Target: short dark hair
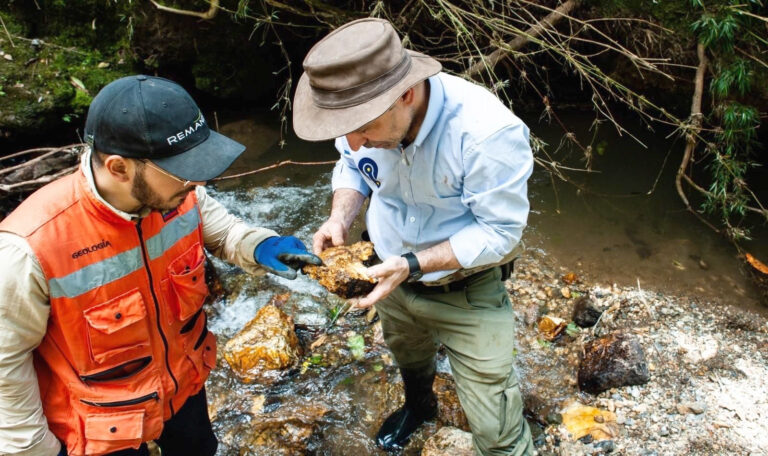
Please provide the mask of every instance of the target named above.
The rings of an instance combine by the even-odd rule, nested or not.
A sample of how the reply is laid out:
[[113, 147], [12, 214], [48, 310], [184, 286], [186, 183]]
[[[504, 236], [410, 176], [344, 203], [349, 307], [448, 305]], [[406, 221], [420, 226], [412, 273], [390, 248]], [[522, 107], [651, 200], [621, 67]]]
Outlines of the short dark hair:
[[[105, 153], [92, 149], [91, 159], [91, 163], [92, 169], [98, 169], [104, 166], [106, 160], [109, 156], [114, 154], [109, 154]], [[141, 159], [132, 159], [130, 160], [134, 160], [139, 168], [143, 167], [144, 163]], [[127, 157], [123, 157], [126, 159], [130, 159]]]
[[103, 167], [106, 159], [108, 155], [98, 151], [92, 148], [91, 159], [91, 164], [92, 168], [97, 169]]

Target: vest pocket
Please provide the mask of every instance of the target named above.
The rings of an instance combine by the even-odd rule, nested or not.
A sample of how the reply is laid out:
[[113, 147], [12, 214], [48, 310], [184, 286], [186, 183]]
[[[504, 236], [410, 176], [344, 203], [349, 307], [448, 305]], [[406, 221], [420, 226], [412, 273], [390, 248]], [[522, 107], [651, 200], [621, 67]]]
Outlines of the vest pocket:
[[195, 343], [191, 346], [187, 348], [187, 357], [193, 365], [197, 378], [191, 383], [194, 385], [192, 389], [196, 391], [200, 388], [207, 378], [210, 372], [216, 366], [217, 346], [216, 336], [204, 327], [203, 332]]
[[83, 434], [85, 442], [85, 454], [103, 454], [126, 448], [138, 448], [143, 441], [159, 436], [162, 425], [162, 414], [157, 391], [130, 399], [109, 401], [80, 399], [81, 403], [89, 406], [89, 411], [85, 414], [83, 426]]
[[183, 321], [193, 316], [202, 306], [205, 299], [209, 293], [205, 280], [205, 258], [200, 243], [196, 244], [168, 265], [169, 297], [169, 303], [175, 317], [179, 320]]
[[109, 301], [90, 308], [83, 312], [87, 325], [87, 335], [92, 358], [98, 363], [103, 363], [119, 355], [129, 355], [134, 358], [150, 355], [149, 342], [149, 331], [147, 325], [147, 315], [143, 297], [138, 289], [134, 289]]

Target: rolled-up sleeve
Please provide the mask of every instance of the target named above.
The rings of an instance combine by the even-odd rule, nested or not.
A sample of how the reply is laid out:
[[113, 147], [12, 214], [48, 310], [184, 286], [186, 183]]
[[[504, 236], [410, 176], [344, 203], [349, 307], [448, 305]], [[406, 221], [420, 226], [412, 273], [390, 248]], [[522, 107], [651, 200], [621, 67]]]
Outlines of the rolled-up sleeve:
[[345, 157], [345, 153], [346, 141], [342, 138], [337, 138], [335, 142], [335, 146], [341, 156], [334, 168], [332, 176], [332, 190], [334, 191], [340, 188], [346, 188], [355, 190], [365, 196], [371, 196], [371, 189], [366, 182], [355, 165], [354, 161], [350, 158]]
[[512, 251], [520, 240], [527, 221], [529, 206], [527, 194], [527, 181], [533, 170], [533, 158], [529, 142], [529, 130], [522, 122], [504, 128], [468, 148], [463, 155], [463, 165], [465, 172], [462, 201], [473, 213], [476, 220], [450, 237], [450, 245], [462, 267], [469, 268], [499, 262]]
[[255, 247], [265, 239], [279, 235], [270, 229], [253, 227], [247, 224], [237, 217], [228, 212], [226, 208], [208, 194], [203, 187], [200, 186], [196, 189], [203, 227], [203, 236], [206, 249], [219, 258], [239, 266], [247, 272], [258, 276], [265, 272], [254, 259], [253, 254]]
[[0, 454], [19, 455], [56, 455], [60, 448], [60, 443], [49, 429], [43, 411], [38, 382], [33, 363], [33, 351], [41, 342], [46, 332], [50, 309], [47, 284], [39, 264], [31, 249], [24, 239], [10, 233], [0, 232], [0, 256], [3, 260], [0, 266]]

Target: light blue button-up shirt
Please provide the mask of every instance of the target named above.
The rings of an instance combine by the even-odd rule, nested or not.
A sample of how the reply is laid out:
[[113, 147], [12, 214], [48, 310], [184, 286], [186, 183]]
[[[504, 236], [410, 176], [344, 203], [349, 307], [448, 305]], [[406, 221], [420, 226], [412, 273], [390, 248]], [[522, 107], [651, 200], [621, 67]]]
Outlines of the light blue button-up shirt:
[[[341, 156], [333, 172], [332, 189], [349, 188], [371, 197], [366, 217], [367, 228], [377, 254], [382, 260], [408, 252], [418, 252], [447, 240], [463, 269], [500, 262], [519, 242], [528, 217], [527, 180], [531, 174], [533, 166], [528, 127], [486, 89], [457, 77], [442, 73], [429, 78], [430, 90], [427, 112], [415, 141], [404, 150], [361, 147], [357, 152], [352, 151], [345, 137], [336, 138], [335, 145]], [[423, 281], [437, 280], [453, 271], [435, 271], [424, 275]]]

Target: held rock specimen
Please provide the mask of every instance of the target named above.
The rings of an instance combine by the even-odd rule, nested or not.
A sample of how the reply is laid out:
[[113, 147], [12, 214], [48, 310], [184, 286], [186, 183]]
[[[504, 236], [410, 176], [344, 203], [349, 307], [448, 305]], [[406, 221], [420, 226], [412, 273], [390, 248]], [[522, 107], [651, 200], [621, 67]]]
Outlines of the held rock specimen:
[[650, 376], [644, 353], [637, 338], [625, 333], [614, 332], [585, 344], [584, 349], [584, 355], [578, 373], [578, 381], [580, 388], [584, 391], [595, 394], [616, 387], [645, 384], [649, 381]]
[[350, 298], [367, 294], [374, 288], [376, 281], [365, 274], [365, 268], [371, 265], [374, 257], [373, 243], [364, 241], [347, 246], [332, 247], [325, 250], [319, 255], [323, 261], [323, 266], [305, 265], [303, 271], [310, 277], [314, 279], [331, 292], [343, 298]]
[[298, 339], [295, 333], [293, 319], [277, 307], [284, 304], [290, 295], [282, 294], [272, 298], [269, 303], [260, 309], [256, 315], [242, 330], [226, 343], [224, 350], [224, 357], [236, 374], [247, 384], [256, 381], [270, 383], [278, 378], [283, 370], [296, 366], [301, 355], [301, 350]]

